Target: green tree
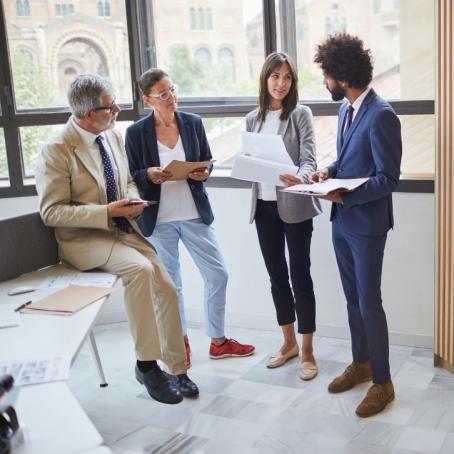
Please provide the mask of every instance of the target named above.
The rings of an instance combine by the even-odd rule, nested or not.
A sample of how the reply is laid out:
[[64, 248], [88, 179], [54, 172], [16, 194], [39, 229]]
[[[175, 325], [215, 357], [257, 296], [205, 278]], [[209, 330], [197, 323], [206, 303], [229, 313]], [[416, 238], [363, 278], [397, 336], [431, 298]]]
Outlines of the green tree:
[[[52, 105], [52, 93], [51, 88], [54, 83], [47, 78], [43, 71], [30, 61], [30, 55], [15, 48], [12, 53], [12, 66], [15, 100], [17, 108], [21, 110], [26, 109], [36, 109], [46, 107]], [[44, 142], [48, 137], [52, 129], [50, 126], [20, 127], [20, 138], [24, 163], [25, 175], [29, 176], [33, 174], [35, 166], [36, 158]]]
[[173, 62], [169, 69], [169, 75], [173, 81], [173, 82], [177, 84], [179, 88], [179, 94], [183, 96], [190, 96], [200, 91], [204, 83], [204, 70], [201, 64], [191, 58], [189, 50], [185, 45], [178, 45], [172, 48], [172, 52]]

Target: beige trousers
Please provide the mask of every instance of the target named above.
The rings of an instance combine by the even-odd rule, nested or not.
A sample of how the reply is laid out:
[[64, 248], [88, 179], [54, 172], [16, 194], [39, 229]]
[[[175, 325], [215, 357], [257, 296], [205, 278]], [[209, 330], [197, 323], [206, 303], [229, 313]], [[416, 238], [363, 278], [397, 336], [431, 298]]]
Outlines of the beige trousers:
[[136, 355], [138, 360], [150, 360], [163, 359], [172, 374], [186, 373], [185, 358], [185, 350], [178, 306], [178, 299], [174, 284], [166, 269], [160, 262], [155, 251], [145, 239], [135, 233], [127, 234], [116, 232], [116, 239], [110, 256], [106, 264], [99, 268], [105, 271], [117, 275], [122, 279], [124, 287], [124, 295], [129, 325], [135, 344]]

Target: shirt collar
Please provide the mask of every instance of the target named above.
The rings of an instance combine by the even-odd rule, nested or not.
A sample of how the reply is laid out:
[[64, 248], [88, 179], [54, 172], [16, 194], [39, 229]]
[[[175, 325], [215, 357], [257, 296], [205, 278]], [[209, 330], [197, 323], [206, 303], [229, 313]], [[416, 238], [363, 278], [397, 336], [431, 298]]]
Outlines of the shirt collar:
[[98, 144], [94, 141], [98, 136], [102, 136], [104, 140], [105, 138], [104, 131], [100, 134], [95, 134], [79, 126], [75, 120], [72, 116], [71, 119], [72, 123], [76, 130], [78, 132], [86, 146], [90, 147]]
[[351, 105], [354, 109], [355, 114], [357, 112], [358, 112], [361, 105], [364, 100], [371, 89], [371, 87], [368, 87]]

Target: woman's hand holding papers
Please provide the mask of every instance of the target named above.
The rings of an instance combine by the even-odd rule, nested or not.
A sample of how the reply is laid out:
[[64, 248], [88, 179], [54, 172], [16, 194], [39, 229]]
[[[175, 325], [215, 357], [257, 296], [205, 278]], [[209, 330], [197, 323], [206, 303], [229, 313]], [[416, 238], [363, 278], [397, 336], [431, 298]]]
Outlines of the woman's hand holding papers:
[[155, 184], [160, 184], [166, 181], [172, 177], [172, 173], [168, 171], [164, 170], [160, 167], [149, 167], [147, 170], [147, 174], [148, 180]]
[[198, 168], [200, 169], [195, 169], [194, 171], [189, 173], [188, 176], [190, 179], [198, 181], [204, 181], [209, 177], [209, 173], [207, 168]]

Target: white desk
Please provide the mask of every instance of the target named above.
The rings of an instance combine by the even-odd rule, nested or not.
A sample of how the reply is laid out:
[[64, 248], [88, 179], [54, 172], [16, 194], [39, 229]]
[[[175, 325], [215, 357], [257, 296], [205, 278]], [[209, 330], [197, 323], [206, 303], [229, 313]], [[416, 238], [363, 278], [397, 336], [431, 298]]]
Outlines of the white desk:
[[[21, 454], [69, 454], [88, 451], [102, 444], [103, 440], [94, 426], [78, 403], [65, 383], [61, 382], [43, 384], [22, 387], [15, 406], [20, 423], [25, 425], [28, 438], [26, 442], [17, 452]], [[20, 314], [20, 326], [0, 329], [0, 360], [44, 358], [55, 356], [67, 356], [73, 361], [86, 338], [106, 298], [88, 306], [79, 312], [69, 317], [24, 314]], [[18, 305], [26, 301], [39, 299], [53, 290], [40, 290], [22, 295], [8, 296], [7, 291], [20, 285], [38, 283], [47, 276], [61, 272], [64, 268], [60, 266], [44, 269], [0, 284], [0, 304]], [[104, 448], [104, 452], [110, 452], [109, 448]]]

